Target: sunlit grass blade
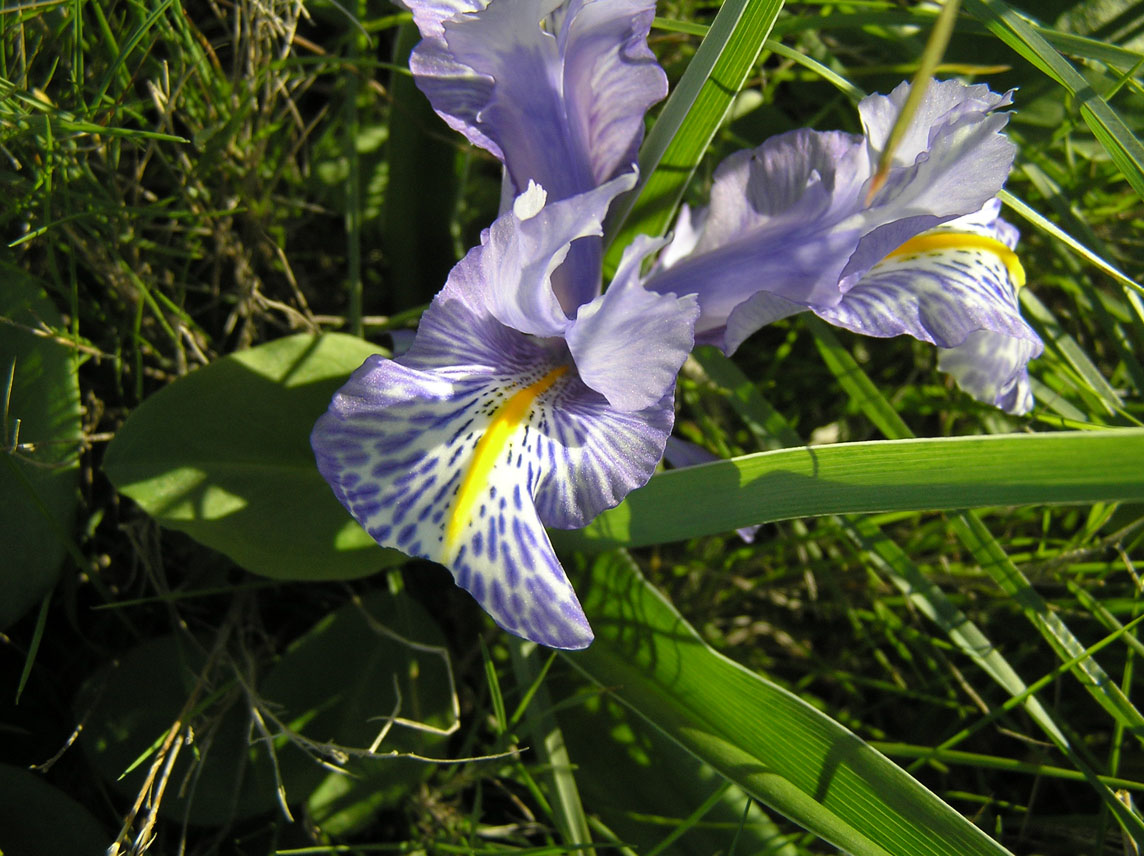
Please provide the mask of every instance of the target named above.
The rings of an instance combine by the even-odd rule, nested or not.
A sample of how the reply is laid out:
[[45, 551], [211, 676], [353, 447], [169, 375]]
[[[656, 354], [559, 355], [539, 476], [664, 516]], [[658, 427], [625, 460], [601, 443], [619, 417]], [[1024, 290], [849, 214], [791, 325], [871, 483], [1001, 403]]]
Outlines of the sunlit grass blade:
[[970, 856], [1008, 852], [899, 768], [838, 723], [779, 686], [747, 670], [708, 647], [678, 613], [642, 576], [624, 553], [612, 553], [596, 560], [582, 598], [598, 638], [586, 651], [567, 655], [570, 662], [678, 743], [761, 801], [848, 853], [863, 856]]
[[[1017, 772], [1033, 776], [1084, 782], [1087, 778], [1079, 771], [1067, 768], [978, 753], [897, 743], [871, 742], [873, 746], [890, 757], [933, 760], [950, 764], [964, 764], [976, 767]], [[1137, 791], [1144, 791], [1144, 782], [1109, 776], [1100, 776], [1099, 781], [1111, 788], [1122, 788]]]
[[1022, 308], [1045, 334], [1047, 339], [1084, 382], [1084, 392], [1090, 392], [1110, 415], [1123, 412], [1123, 402], [1073, 337], [1066, 332], [1051, 312], [1030, 289], [1023, 289], [1020, 298]]
[[999, 195], [1003, 203], [1035, 227], [1053, 239], [1062, 243], [1087, 262], [1115, 280], [1122, 285], [1144, 295], [1144, 285], [1133, 279], [1117, 267], [1041, 214], [1007, 190], [1002, 190]]
[[660, 235], [666, 230], [686, 186], [762, 50], [763, 45], [783, 4], [782, 0], [728, 0], [721, 7], [705, 37], [641, 148], [639, 165], [642, 185], [615, 205], [607, 238], [610, 247], [605, 266], [614, 269], [624, 248], [636, 234]]
[[993, 34], [1059, 84], [1076, 100], [1085, 122], [1139, 196], [1144, 197], [1144, 146], [1102, 96], [1092, 90], [1091, 84], [1028, 22], [1002, 0], [965, 0], [965, 9], [982, 21]]
[[934, 73], [943, 56], [953, 30], [961, 0], [946, 0], [936, 20], [910, 85], [910, 91], [890, 131], [867, 193], [867, 205], [875, 197], [884, 184], [898, 146], [908, 130], [917, 111], [922, 102]]
[[[551, 533], [563, 545], [594, 549], [667, 543], [755, 524], [799, 517], [858, 512], [952, 510], [968, 507], [1091, 502], [1099, 500], [1144, 501], [1144, 428], [1112, 431], [981, 436], [849, 443], [780, 450], [661, 473], [615, 508], [600, 515], [582, 531]], [[696, 495], [711, 498], [698, 506], [693, 500]]]

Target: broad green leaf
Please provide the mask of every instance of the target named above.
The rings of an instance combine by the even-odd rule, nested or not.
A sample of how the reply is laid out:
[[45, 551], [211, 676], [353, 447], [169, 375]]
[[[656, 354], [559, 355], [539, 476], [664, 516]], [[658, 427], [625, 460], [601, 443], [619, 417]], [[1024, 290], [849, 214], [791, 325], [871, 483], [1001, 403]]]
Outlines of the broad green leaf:
[[[219, 650], [209, 661], [202, 647], [175, 636], [156, 637], [126, 652], [115, 667], [94, 676], [82, 689], [75, 707], [87, 723], [80, 741], [98, 771], [124, 800], [134, 799], [169, 729], [177, 723], [194, 728], [195, 746], [180, 746], [170, 777], [175, 784], [164, 793], [158, 809], [167, 818], [212, 826], [272, 810], [279, 800], [278, 784], [290, 805], [305, 800], [316, 820], [340, 832], [408, 792], [430, 768], [414, 759], [385, 757], [390, 750], [426, 752], [439, 738], [402, 727], [393, 727], [374, 757], [340, 758], [327, 747], [367, 748], [390, 715], [420, 719], [443, 729], [452, 719], [451, 684], [443, 660], [378, 631], [373, 622], [418, 642], [441, 645], [440, 633], [429, 617], [410, 598], [376, 594], [358, 604], [350, 603], [319, 622], [288, 649], [263, 677], [252, 671], [249, 655], [235, 661]], [[303, 747], [283, 734], [273, 717], [313, 744]], [[316, 759], [346, 763], [350, 778], [319, 765]], [[255, 699], [267, 733], [253, 726], [251, 711]], [[274, 762], [266, 751], [266, 735], [274, 736]], [[329, 781], [333, 777], [354, 779], [341, 788]], [[183, 796], [178, 792], [184, 779], [191, 783]], [[146, 704], [124, 704], [129, 699], [146, 699]]]
[[597, 549], [667, 543], [755, 524], [799, 517], [858, 512], [949, 510], [969, 507], [1091, 502], [1099, 500], [1144, 500], [1144, 428], [1113, 431], [1073, 432], [860, 442], [776, 450], [658, 474], [644, 487], [576, 533], [552, 533], [563, 546]]
[[117, 488], [163, 525], [186, 532], [200, 542], [222, 552], [248, 570], [279, 579], [344, 579], [363, 576], [402, 559], [396, 552], [382, 551], [343, 509], [317, 471], [308, 438], [315, 421], [326, 409], [333, 393], [375, 348], [366, 341], [338, 333], [322, 336], [296, 335], [227, 357], [198, 370], [160, 390], [133, 412], [108, 448], [104, 468]]
[[0, 409], [4, 414], [0, 440], [4, 460], [0, 467], [0, 613], [0, 629], [19, 617], [54, 585], [68, 549], [75, 550], [70, 531], [77, 504], [78, 454], [81, 442], [81, 415], [75, 350], [45, 332], [62, 328], [61, 319], [37, 282], [15, 268], [5, 265], [0, 266], [0, 335]]
[[44, 775], [0, 763], [0, 852], [8, 856], [37, 856], [41, 854], [68, 854], [72, 856], [103, 856], [112, 837], [84, 807], [60, 790], [48, 783]]
[[625, 246], [638, 234], [661, 235], [667, 229], [687, 184], [756, 61], [783, 4], [782, 0], [727, 0], [721, 6], [704, 39], [680, 81], [675, 86], [653, 128], [641, 148], [639, 164], [642, 184], [615, 205], [607, 239], [610, 245], [605, 266], [614, 269]]
[[598, 557], [591, 569], [589, 584], [581, 587], [581, 599], [598, 637], [586, 651], [566, 655], [570, 662], [680, 745], [753, 796], [848, 853], [858, 856], [972, 856], [1007, 852], [897, 766], [844, 727], [786, 690], [724, 657], [706, 645], [664, 597], [652, 588], [622, 552]]

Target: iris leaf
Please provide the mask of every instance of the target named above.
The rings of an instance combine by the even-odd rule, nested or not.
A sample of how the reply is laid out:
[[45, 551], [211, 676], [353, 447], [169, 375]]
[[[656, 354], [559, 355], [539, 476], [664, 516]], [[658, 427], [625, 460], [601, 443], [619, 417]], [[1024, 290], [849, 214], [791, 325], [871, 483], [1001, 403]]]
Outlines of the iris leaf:
[[619, 552], [599, 557], [591, 567], [589, 584], [581, 590], [584, 605], [598, 637], [586, 651], [565, 655], [571, 663], [668, 736], [757, 799], [855, 856], [973, 856], [1008, 852], [853, 733], [780, 686], [744, 668], [708, 647], [672, 606], [642, 577], [627, 555]]
[[1101, 500], [1144, 500], [1144, 428], [1122, 430], [861, 442], [782, 449], [663, 473], [577, 533], [558, 534], [562, 544], [581, 548], [652, 545], [722, 532], [749, 525], [799, 517], [842, 513], [935, 510], [1051, 503], [1085, 503]]

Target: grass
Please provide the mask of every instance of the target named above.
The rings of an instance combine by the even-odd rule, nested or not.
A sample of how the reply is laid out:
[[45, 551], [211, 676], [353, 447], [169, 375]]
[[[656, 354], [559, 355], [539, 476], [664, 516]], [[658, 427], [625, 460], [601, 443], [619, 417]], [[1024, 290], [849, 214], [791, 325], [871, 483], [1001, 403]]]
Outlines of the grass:
[[[789, 783], [823, 770], [787, 732], [817, 721], [840, 747], [839, 724], [887, 756], [1013, 854], [1126, 854], [1144, 845], [1139, 677], [1143, 514], [1138, 499], [927, 512], [835, 513], [765, 524], [750, 544], [733, 533], [657, 542], [620, 554], [568, 553], [601, 640], [584, 656], [551, 657], [498, 632], [440, 568], [408, 560], [370, 576], [315, 584], [259, 576], [149, 515], [113, 487], [103, 466], [107, 444], [144, 402], [187, 374], [291, 333], [362, 332], [381, 349], [405, 333], [498, 208], [500, 172], [491, 157], [467, 147], [430, 112], [403, 66], [416, 35], [404, 14], [383, 3], [62, 2], [11, 3], [0, 10], [0, 172], [6, 289], [42, 288], [47, 308], [3, 315], [6, 458], [32, 477], [0, 482], [6, 512], [27, 506], [53, 521], [48, 550], [18, 531], [0, 568], [21, 587], [0, 640], [0, 805], [42, 820], [0, 850], [198, 853], [774, 853], [879, 852], [859, 835], [863, 791], [806, 794]], [[1022, 233], [1023, 309], [1048, 346], [1032, 367], [1038, 409], [1020, 420], [971, 401], [936, 372], [933, 349], [909, 341], [861, 339], [797, 317], [760, 330], [731, 360], [701, 350], [681, 376], [677, 433], [725, 457], [821, 442], [1132, 429], [1141, 426], [1144, 340], [1144, 157], [1132, 129], [1144, 126], [1142, 3], [1067, 2], [1037, 5], [1034, 22], [997, 0], [966, 0], [939, 72], [1018, 89], [1010, 133], [1020, 150], [1004, 201]], [[745, 90], [700, 95], [703, 114], [664, 110], [686, 133], [651, 139], [695, 173], [688, 184], [663, 177], [661, 193], [702, 201], [714, 166], [728, 153], [799, 125], [855, 130], [857, 93], [887, 90], [916, 69], [935, 10], [876, 1], [786, 4], [771, 29], [743, 32], [710, 64]], [[38, 383], [49, 404], [70, 381], [81, 405], [54, 435], [39, 427], [18, 382], [31, 357], [9, 358], [8, 342], [29, 335], [54, 347], [62, 378]], [[716, 4], [662, 3], [651, 43], [674, 83], [683, 77]], [[891, 794], [910, 789], [872, 759], [869, 774]], [[1125, 454], [1123, 483], [1144, 484], [1144, 460]], [[278, 426], [236, 419], [232, 432], [256, 438]], [[775, 4], [741, 4], [764, 25]], [[47, 795], [30, 790], [19, 767], [32, 767]], [[65, 478], [62, 499], [39, 476]], [[689, 664], [679, 684], [664, 664]]]

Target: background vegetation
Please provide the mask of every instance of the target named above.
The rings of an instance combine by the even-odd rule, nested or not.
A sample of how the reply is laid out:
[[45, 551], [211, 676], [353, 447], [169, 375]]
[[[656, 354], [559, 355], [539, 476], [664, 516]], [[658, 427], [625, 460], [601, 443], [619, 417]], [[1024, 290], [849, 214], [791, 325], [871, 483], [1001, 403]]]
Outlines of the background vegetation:
[[[1032, 369], [1038, 408], [1018, 419], [972, 401], [936, 372], [934, 350], [911, 341], [859, 339], [798, 317], [762, 330], [731, 360], [700, 350], [680, 379], [678, 434], [734, 461], [692, 478], [667, 474], [617, 512], [559, 542], [600, 639], [588, 652], [557, 657], [500, 633], [441, 568], [376, 550], [348, 521], [313, 470], [304, 438], [332, 392], [365, 355], [407, 337], [450, 268], [496, 214], [498, 164], [467, 146], [431, 113], [403, 66], [417, 35], [406, 15], [385, 2], [15, 0], [0, 7], [0, 385], [5, 389], [0, 499], [0, 849], [5, 853], [190, 853], [607, 853], [1134, 854], [1143, 842], [1144, 720], [1137, 705], [1144, 481], [1144, 365], [1144, 150], [1132, 132], [1144, 122], [1144, 4], [1122, 0], [1026, 3], [1034, 22], [997, 0], [966, 0], [940, 73], [1019, 90], [1009, 130], [1020, 151], [1004, 202], [1023, 233], [1023, 308], [1048, 345]], [[652, 45], [679, 91], [700, 99], [672, 110], [649, 145], [672, 143], [664, 162], [697, 167], [687, 186], [664, 169], [657, 192], [701, 201], [720, 157], [800, 125], [854, 130], [861, 92], [887, 91], [915, 70], [937, 7], [893, 2], [729, 2], [711, 30], [711, 70], [691, 64], [718, 5], [682, 0], [661, 5]], [[843, 444], [915, 437], [969, 439], [822, 449], [837, 490], [798, 480], [806, 443]], [[765, 521], [750, 544], [730, 530]]]

